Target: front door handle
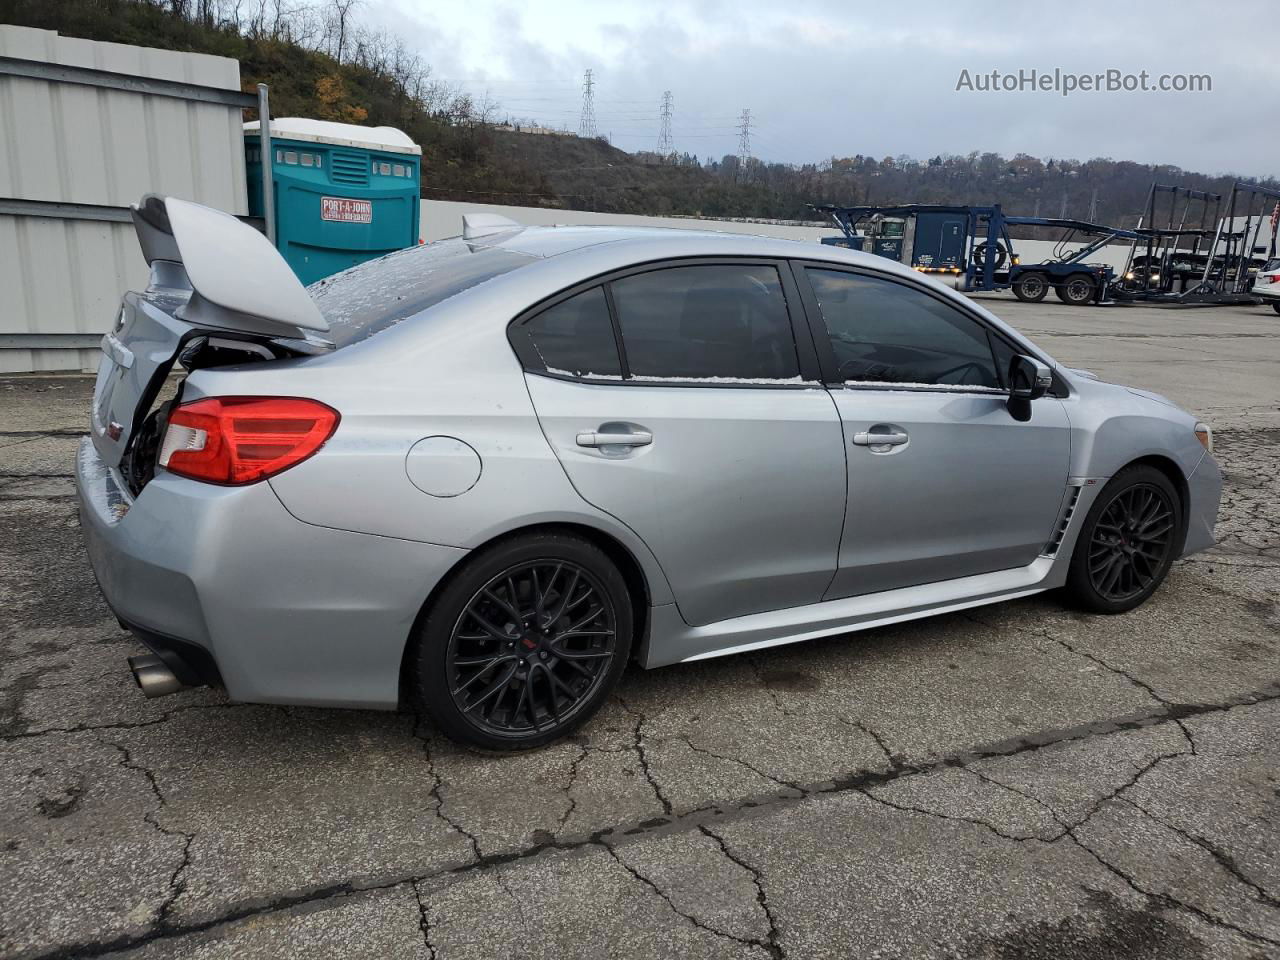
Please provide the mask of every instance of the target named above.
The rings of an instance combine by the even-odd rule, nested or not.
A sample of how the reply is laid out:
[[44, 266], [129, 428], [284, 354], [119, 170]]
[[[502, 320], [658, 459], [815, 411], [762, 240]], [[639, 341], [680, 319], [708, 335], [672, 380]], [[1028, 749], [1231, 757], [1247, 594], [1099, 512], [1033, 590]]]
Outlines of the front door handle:
[[614, 433], [595, 431], [585, 431], [577, 433], [576, 440], [577, 446], [586, 447], [619, 446], [635, 447], [648, 445], [652, 443], [653, 437], [649, 431], [639, 431]]
[[908, 443], [908, 435], [904, 432], [875, 433], [867, 432], [859, 432], [854, 435], [852, 444], [863, 446], [894, 446]]

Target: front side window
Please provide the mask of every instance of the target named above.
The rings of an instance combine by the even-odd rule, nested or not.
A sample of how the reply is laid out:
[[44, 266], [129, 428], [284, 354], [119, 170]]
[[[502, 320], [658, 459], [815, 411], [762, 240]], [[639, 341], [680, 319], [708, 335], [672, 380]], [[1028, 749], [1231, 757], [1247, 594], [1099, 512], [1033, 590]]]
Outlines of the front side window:
[[528, 333], [534, 349], [550, 374], [601, 379], [620, 379], [621, 371], [614, 333], [605, 296], [602, 287], [595, 287], [571, 297], [545, 310], [528, 322]]
[[744, 380], [799, 381], [799, 365], [781, 281], [775, 266], [747, 264], [715, 264], [664, 268], [612, 280], [611, 289], [630, 375], [634, 379], [684, 381]]
[[848, 383], [867, 383], [986, 390], [1000, 390], [1001, 384], [985, 328], [967, 315], [928, 294], [901, 283], [865, 275], [810, 267], [806, 270], [834, 350], [839, 377]]

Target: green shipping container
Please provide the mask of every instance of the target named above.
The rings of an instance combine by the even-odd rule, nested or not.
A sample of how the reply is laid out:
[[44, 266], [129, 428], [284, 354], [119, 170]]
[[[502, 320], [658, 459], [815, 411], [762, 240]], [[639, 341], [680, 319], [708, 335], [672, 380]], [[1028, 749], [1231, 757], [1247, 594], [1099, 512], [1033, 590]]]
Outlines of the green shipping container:
[[[280, 118], [271, 120], [271, 150], [266, 153], [273, 174], [277, 248], [305, 285], [355, 265], [419, 243], [421, 148], [401, 131], [387, 127], [374, 128], [301, 118]], [[244, 124], [250, 216], [265, 217], [261, 171], [264, 158], [258, 122]]]

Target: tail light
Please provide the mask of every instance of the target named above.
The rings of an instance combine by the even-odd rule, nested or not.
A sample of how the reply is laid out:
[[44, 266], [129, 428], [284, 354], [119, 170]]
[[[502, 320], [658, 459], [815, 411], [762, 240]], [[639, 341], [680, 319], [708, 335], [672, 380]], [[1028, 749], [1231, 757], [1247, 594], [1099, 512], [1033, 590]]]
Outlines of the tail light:
[[175, 474], [215, 484], [243, 486], [275, 475], [314, 455], [333, 434], [341, 418], [337, 411], [315, 400], [286, 397], [211, 397], [180, 405], [172, 411], [158, 460], [160, 466]]

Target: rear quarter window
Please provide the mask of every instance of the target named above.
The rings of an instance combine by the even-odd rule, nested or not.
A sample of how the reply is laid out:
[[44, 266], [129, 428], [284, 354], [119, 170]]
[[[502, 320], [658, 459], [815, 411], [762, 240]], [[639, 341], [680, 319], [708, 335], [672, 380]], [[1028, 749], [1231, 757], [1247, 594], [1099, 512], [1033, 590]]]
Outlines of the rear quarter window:
[[470, 288], [534, 262], [536, 258], [495, 247], [479, 247], [458, 238], [407, 249], [361, 264], [312, 284], [308, 290], [330, 326], [329, 338], [338, 349], [365, 339]]

